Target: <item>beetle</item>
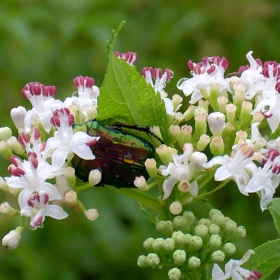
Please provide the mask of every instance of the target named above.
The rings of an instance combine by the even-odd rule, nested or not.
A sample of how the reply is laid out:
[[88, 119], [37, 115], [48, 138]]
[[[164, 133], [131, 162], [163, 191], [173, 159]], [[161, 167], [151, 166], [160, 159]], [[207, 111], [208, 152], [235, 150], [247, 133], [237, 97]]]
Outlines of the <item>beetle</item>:
[[90, 147], [95, 157], [95, 160], [84, 160], [75, 155], [72, 160], [72, 165], [75, 169], [76, 176], [83, 181], [88, 181], [88, 177], [91, 170], [98, 169], [102, 174], [101, 182], [96, 185], [98, 186], [111, 185], [118, 188], [122, 187], [131, 188], [135, 187], [133, 182], [134, 182], [136, 176], [144, 176], [146, 180], [149, 177], [144, 164], [147, 158], [155, 157], [155, 150], [151, 143], [145, 139], [125, 130], [126, 128], [137, 131], [144, 131], [153, 136], [161, 142], [163, 141], [151, 132], [149, 127], [140, 126], [128, 124], [117, 123], [113, 125], [106, 125], [96, 120], [92, 120], [81, 124], [75, 124], [72, 129], [83, 131], [92, 136], [100, 137], [99, 140]]

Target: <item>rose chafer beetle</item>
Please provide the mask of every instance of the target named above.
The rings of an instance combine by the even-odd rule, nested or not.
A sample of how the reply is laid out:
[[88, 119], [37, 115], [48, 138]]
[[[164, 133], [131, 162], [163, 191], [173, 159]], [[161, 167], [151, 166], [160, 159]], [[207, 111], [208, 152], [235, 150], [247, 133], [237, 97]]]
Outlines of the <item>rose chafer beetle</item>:
[[131, 188], [135, 187], [133, 182], [134, 182], [136, 176], [144, 176], [146, 180], [149, 177], [144, 164], [147, 158], [153, 158], [155, 155], [155, 150], [151, 143], [145, 139], [135, 135], [124, 129], [126, 128], [137, 131], [143, 131], [153, 136], [161, 142], [159, 138], [151, 132], [149, 127], [145, 127], [134, 125], [118, 123], [110, 126], [109, 125], [105, 125], [98, 121], [93, 120], [80, 124], [75, 124], [72, 129], [83, 131], [92, 136], [100, 137], [99, 140], [90, 147], [95, 156], [95, 160], [84, 160], [75, 155], [72, 160], [72, 164], [75, 169], [76, 176], [83, 181], [88, 181], [88, 177], [91, 170], [98, 169], [102, 174], [101, 182], [96, 186], [109, 185], [117, 187], [124, 187]]

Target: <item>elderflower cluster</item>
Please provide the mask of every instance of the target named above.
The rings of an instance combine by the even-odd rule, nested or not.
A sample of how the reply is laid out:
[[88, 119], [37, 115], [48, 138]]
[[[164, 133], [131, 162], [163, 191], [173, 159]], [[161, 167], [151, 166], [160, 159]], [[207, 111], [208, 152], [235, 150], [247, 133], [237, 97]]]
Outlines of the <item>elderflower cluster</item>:
[[[280, 180], [280, 137], [278, 137], [280, 130], [280, 116], [279, 112], [280, 90], [280, 64], [274, 61], [268, 61], [263, 63], [258, 59], [253, 59], [252, 51], [247, 54], [249, 65], [240, 67], [239, 71], [225, 76], [228, 65], [226, 58], [214, 57], [205, 57], [200, 63], [188, 62], [192, 77], [179, 80], [177, 86], [185, 97], [184, 98], [176, 94], [170, 99], [164, 90], [165, 85], [173, 76], [172, 71], [168, 69], [164, 72], [160, 69], [144, 68], [142, 72], [147, 82], [153, 86], [154, 90], [160, 93], [166, 104], [167, 121], [169, 145], [162, 144], [156, 150], [161, 162], [157, 164], [147, 160], [146, 166], [150, 176], [157, 180], [158, 184], [163, 186], [162, 199], [172, 199], [176, 205], [181, 202], [182, 205], [206, 195], [201, 192], [206, 190], [210, 193], [233, 180], [242, 194], [247, 196], [251, 193], [257, 193], [260, 198], [260, 206], [262, 210], [268, 209]], [[207, 183], [213, 178], [220, 184], [213, 187]], [[173, 214], [179, 214], [183, 207], [179, 205]], [[189, 103], [186, 108], [186, 96]]]
[[[30, 227], [34, 229], [42, 227], [46, 216], [59, 220], [65, 218], [69, 215], [63, 210], [63, 205], [78, 205], [90, 221], [95, 219], [99, 216], [95, 209], [86, 210], [78, 201], [75, 191], [75, 176], [71, 164], [71, 160], [74, 154], [83, 159], [90, 160], [95, 158], [89, 146], [97, 142], [99, 137], [93, 137], [82, 131], [73, 131], [72, 127], [75, 122], [82, 122], [89, 118], [95, 117], [99, 89], [95, 86], [92, 78], [79, 76], [74, 79], [74, 84], [79, 90], [63, 102], [54, 98], [56, 91], [55, 86], [45, 86], [37, 82], [27, 84], [22, 90], [22, 96], [30, 101], [33, 109], [27, 110], [21, 106], [11, 110], [11, 116], [18, 131], [18, 139], [12, 135], [11, 129], [7, 128], [0, 128], [0, 154], [11, 163], [8, 169], [10, 177], [0, 178], [0, 188], [16, 197], [18, 201], [19, 209], [15, 209], [5, 202], [0, 205], [0, 212], [12, 216], [19, 215], [30, 218]], [[21, 224], [17, 229], [10, 232], [2, 239], [2, 244], [12, 250], [17, 247], [25, 224]]]
[[[260, 276], [260, 272], [244, 270], [240, 266], [246, 261], [238, 263], [238, 265], [230, 267], [226, 266], [226, 272], [224, 273], [217, 264], [223, 262], [225, 258], [234, 254], [236, 250], [235, 245], [231, 242], [239, 238], [244, 238], [246, 234], [245, 228], [237, 225], [234, 221], [229, 218], [224, 216], [218, 209], [212, 209], [209, 213], [209, 218], [205, 218], [197, 220], [192, 211], [186, 211], [181, 215], [175, 216], [173, 220], [159, 221], [156, 225], [157, 231], [169, 237], [166, 238], [149, 238], [144, 241], [143, 246], [146, 251], [148, 251], [148, 255], [141, 255], [138, 259], [137, 263], [139, 267], [146, 268], [161, 268], [164, 266], [171, 267], [168, 274], [170, 280], [176, 280], [180, 279], [182, 274], [188, 271], [189, 277], [199, 275], [202, 268], [206, 270], [214, 263], [212, 276], [213, 280], [222, 279], [229, 279], [227, 278], [218, 278], [223, 276], [232, 277], [236, 274], [240, 275], [239, 280], [241, 276], [248, 277], [252, 274], [256, 274]], [[247, 260], [253, 251], [250, 252]], [[230, 259], [230, 264], [234, 261]]]

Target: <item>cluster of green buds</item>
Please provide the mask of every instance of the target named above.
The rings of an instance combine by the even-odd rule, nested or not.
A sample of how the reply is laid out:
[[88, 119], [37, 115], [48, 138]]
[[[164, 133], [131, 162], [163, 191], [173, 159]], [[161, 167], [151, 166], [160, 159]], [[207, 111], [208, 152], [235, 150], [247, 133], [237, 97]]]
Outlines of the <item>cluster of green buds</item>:
[[[156, 225], [156, 230], [168, 238], [149, 238], [144, 241], [143, 245], [145, 250], [149, 252], [148, 255], [141, 255], [138, 259], [137, 263], [140, 268], [161, 268], [166, 267], [170, 268], [168, 274], [170, 280], [176, 280], [180, 279], [184, 276], [188, 276], [188, 279], [209, 279], [203, 277], [203, 271], [205, 274], [213, 263], [223, 263], [227, 257], [231, 256], [236, 252], [236, 248], [232, 241], [246, 236], [246, 229], [242, 226], [237, 226], [236, 222], [225, 216], [218, 209], [212, 209], [209, 213], [209, 218], [205, 218], [198, 220], [191, 211], [186, 211], [181, 215], [175, 216], [172, 221], [168, 220], [164, 221], [159, 221]], [[196, 278], [192, 278], [191, 275], [196, 275]]]

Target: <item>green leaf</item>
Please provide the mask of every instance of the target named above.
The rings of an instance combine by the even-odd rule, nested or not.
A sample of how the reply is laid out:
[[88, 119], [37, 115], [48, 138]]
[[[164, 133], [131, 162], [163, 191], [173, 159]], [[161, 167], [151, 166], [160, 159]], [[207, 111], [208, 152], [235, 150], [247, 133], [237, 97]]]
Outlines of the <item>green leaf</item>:
[[279, 239], [272, 241], [268, 241], [268, 242], [254, 249], [255, 254], [250, 257], [250, 258], [242, 267], [252, 270], [257, 270], [262, 274], [262, 278], [260, 279], [265, 279], [275, 271], [280, 265], [280, 239]]
[[[163, 131], [164, 129], [165, 119], [166, 115], [165, 106], [160, 94], [155, 92], [151, 85], [148, 85], [145, 80], [137, 71], [135, 67], [128, 64], [124, 59], [120, 59], [115, 56], [113, 52], [114, 43], [118, 32], [124, 23], [124, 21], [113, 33], [113, 37], [108, 43], [108, 54], [109, 60], [105, 77], [100, 90], [101, 94], [98, 98], [98, 113], [97, 120], [107, 124], [112, 124], [116, 122], [120, 122], [128, 124], [135, 124], [143, 126], [149, 126], [158, 125]], [[161, 132], [165, 135], [165, 131]]]
[[273, 218], [275, 226], [277, 230], [279, 235], [280, 235], [280, 198], [274, 198], [270, 207], [269, 206], [269, 210]]

